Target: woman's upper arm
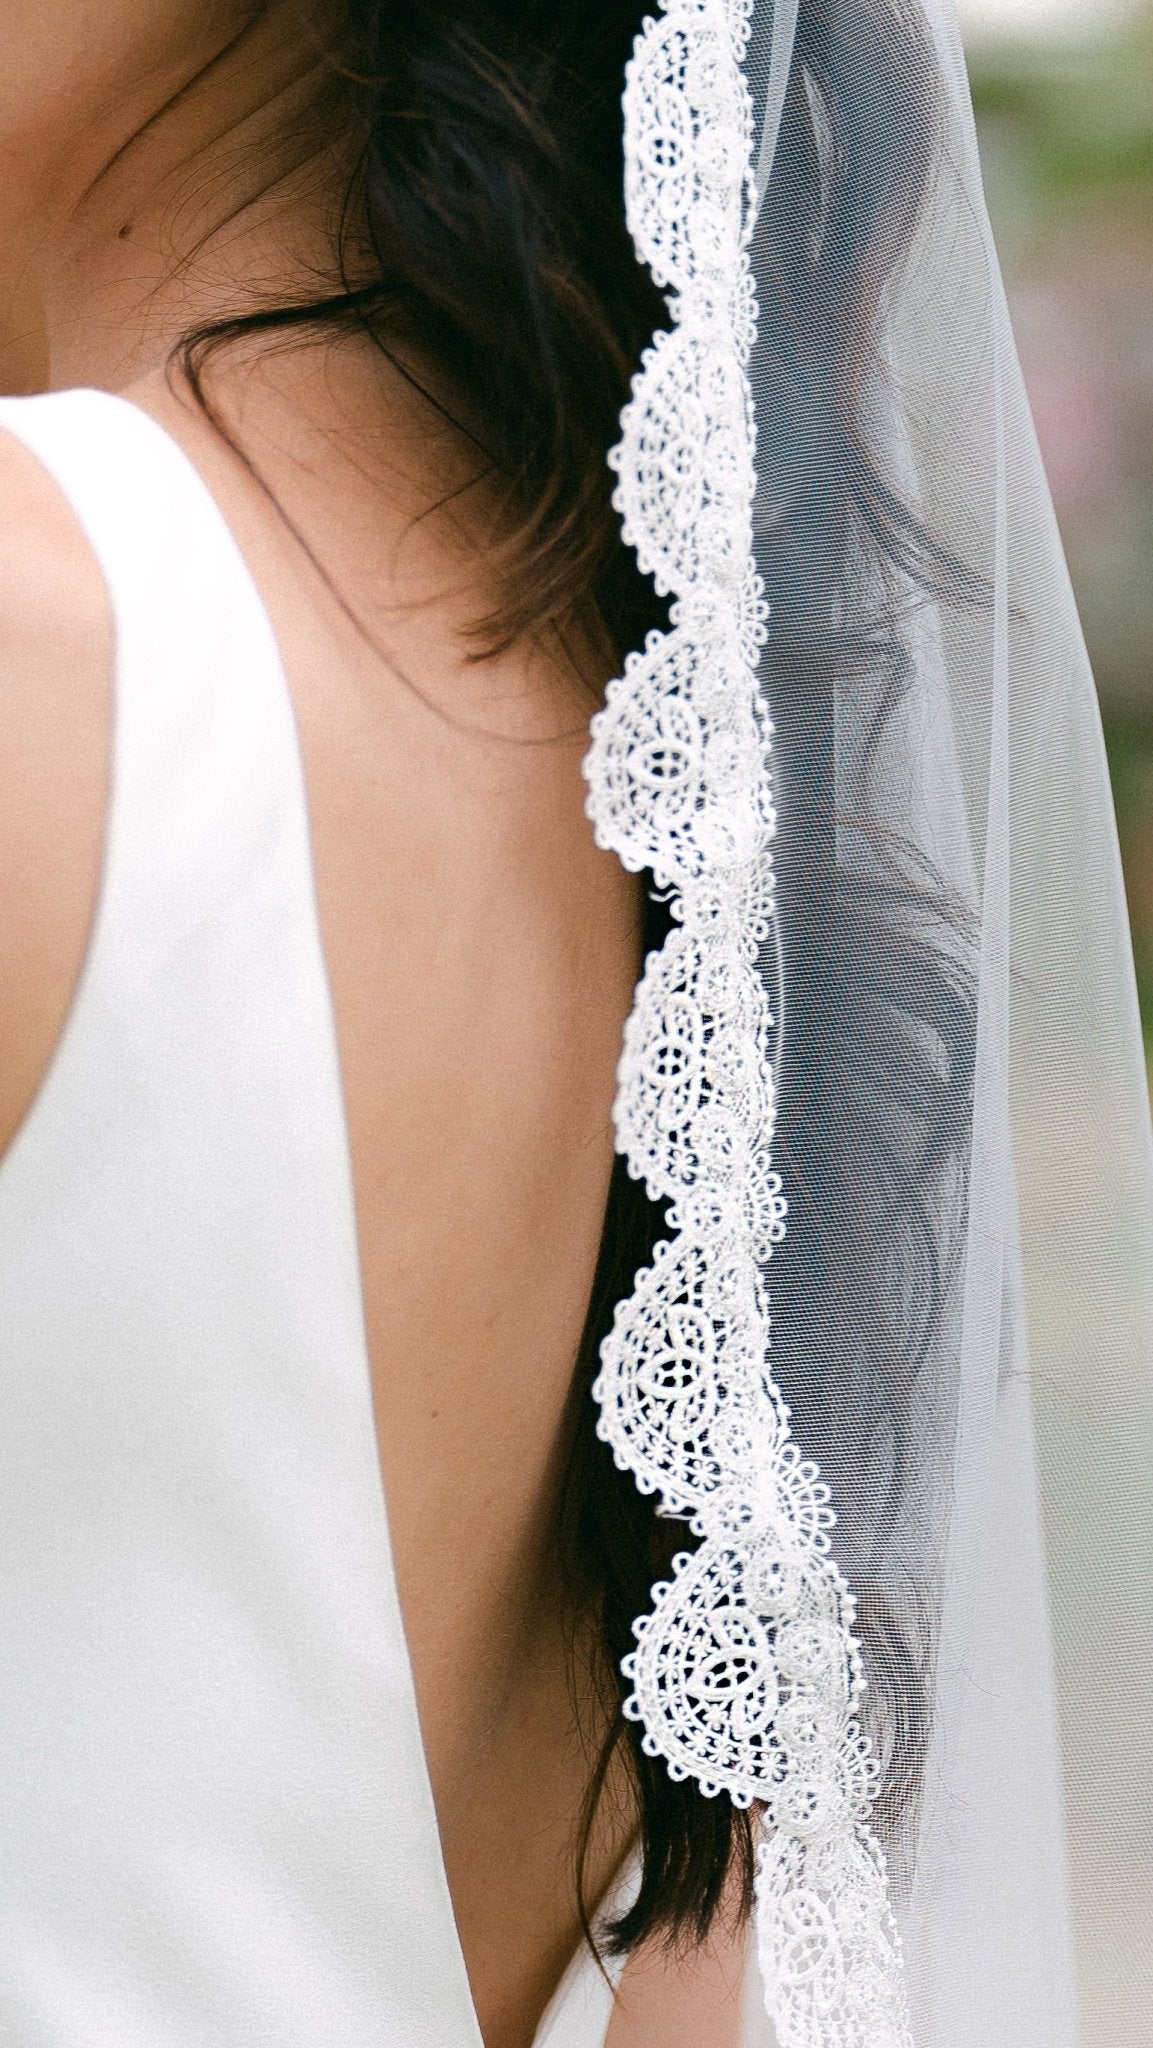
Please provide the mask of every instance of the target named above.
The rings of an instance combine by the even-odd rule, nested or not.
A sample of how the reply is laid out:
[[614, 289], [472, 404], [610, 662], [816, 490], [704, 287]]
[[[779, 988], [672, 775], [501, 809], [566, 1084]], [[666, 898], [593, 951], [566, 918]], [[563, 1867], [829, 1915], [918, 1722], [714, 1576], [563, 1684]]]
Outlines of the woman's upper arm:
[[109, 781], [112, 627], [102, 573], [67, 502], [40, 464], [14, 437], [0, 431], [0, 1155], [5, 1150], [31, 1104], [66, 1019], [85, 954], [99, 883]]

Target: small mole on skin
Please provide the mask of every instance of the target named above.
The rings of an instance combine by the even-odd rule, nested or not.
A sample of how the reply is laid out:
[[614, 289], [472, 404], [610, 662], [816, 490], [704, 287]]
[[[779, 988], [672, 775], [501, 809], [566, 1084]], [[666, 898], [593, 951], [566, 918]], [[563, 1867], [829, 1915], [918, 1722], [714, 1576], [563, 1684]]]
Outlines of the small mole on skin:
[[118, 232], [118, 239], [127, 239], [131, 234], [133, 230], [133, 224], [129, 222], [121, 226]]

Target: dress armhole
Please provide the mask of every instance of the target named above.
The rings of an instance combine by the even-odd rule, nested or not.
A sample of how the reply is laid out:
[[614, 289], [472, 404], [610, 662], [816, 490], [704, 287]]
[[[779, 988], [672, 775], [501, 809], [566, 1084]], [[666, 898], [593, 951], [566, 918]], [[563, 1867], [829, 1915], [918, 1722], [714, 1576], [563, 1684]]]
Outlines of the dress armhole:
[[97, 915], [108, 834], [114, 727], [114, 631], [110, 598], [101, 565], [75, 509], [39, 458], [9, 426], [8, 407], [0, 407], [0, 894], [0, 1160], [28, 1118], [66, 1028], [81, 980]]

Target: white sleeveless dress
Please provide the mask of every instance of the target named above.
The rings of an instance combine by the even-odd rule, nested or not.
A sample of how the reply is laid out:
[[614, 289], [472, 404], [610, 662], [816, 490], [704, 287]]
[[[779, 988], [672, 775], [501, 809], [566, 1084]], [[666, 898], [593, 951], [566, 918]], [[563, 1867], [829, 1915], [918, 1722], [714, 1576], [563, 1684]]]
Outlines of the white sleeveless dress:
[[[374, 1435], [349, 1154], [331, 1002], [318, 925], [302, 767], [288, 686], [265, 608], [223, 516], [188, 458], [160, 426], [126, 400], [84, 390], [0, 402], [0, 422], [41, 459], [72, 505], [106, 576], [114, 618], [116, 699], [112, 794], [97, 915], [73, 1008], [45, 1080], [0, 1170], [0, 2038], [5, 2048], [479, 2048], [481, 2039], [451, 1908], [397, 1595]], [[585, 1952], [577, 1956], [538, 2034], [538, 2048], [601, 2048], [611, 1992]]]

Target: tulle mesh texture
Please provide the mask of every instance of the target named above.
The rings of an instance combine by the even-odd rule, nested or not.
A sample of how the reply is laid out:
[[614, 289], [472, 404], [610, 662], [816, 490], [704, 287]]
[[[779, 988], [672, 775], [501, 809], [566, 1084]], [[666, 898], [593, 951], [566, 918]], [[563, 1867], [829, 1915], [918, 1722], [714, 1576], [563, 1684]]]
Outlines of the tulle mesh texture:
[[[1107, 2048], [1153, 2038], [1153, 1155], [1121, 877], [1095, 699], [1018, 370], [986, 217], [957, 30], [945, 0], [825, 0], [821, 7], [671, 0], [648, 28], [629, 84], [627, 200], [639, 250], [671, 297], [672, 318], [642, 367], [615, 459], [625, 533], [674, 605], [672, 627], [631, 658], [597, 725], [588, 771], [598, 836], [675, 895], [672, 937], [646, 968], [622, 1056], [616, 1126], [621, 1150], [672, 1208], [672, 1236], [619, 1314], [597, 1385], [615, 1454], [701, 1539], [641, 1622], [630, 1674], [648, 1745], [715, 1795], [764, 1801], [760, 1955], [772, 2025], [750, 1998], [745, 2042], [792, 2048]], [[862, 323], [852, 263], [880, 296]], [[805, 107], [815, 163], [798, 162]], [[812, 293], [787, 289], [812, 259]], [[836, 431], [847, 392], [853, 433]]]

